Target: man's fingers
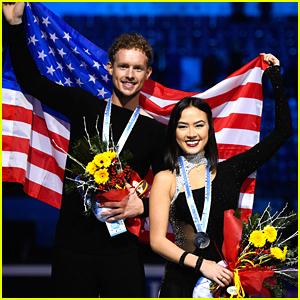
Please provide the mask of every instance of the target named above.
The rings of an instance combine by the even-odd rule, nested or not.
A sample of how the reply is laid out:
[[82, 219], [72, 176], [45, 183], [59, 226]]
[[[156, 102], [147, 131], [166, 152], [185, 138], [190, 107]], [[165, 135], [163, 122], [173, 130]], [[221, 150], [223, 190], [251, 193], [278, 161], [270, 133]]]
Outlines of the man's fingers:
[[113, 215], [111, 216], [122, 213], [124, 212], [124, 209], [122, 208], [118, 208], [109, 210], [105, 211], [102, 211], [101, 214], [102, 216], [106, 216]]
[[119, 214], [117, 215], [116, 215], [107, 219], [106, 221], [108, 222], [112, 222], [117, 221], [123, 219], [124, 219], [124, 215], [123, 214]]
[[131, 194], [135, 192], [135, 188], [130, 184], [126, 182], [125, 185], [126, 188]]
[[110, 208], [117, 207], [124, 207], [124, 202], [123, 204], [120, 200], [119, 202], [117, 201], [115, 202], [110, 201], [106, 202], [99, 202], [98, 205], [100, 207], [106, 207]]

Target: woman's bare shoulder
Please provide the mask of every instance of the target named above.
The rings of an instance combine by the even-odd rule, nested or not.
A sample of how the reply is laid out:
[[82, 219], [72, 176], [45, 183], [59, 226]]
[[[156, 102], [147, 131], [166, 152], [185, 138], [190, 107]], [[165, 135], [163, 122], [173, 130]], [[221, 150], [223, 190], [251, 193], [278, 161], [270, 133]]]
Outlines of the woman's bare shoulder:
[[175, 175], [174, 172], [173, 172], [169, 170], [164, 170], [162, 171], [161, 171], [155, 175], [154, 179], [156, 180], [171, 181], [175, 179]]

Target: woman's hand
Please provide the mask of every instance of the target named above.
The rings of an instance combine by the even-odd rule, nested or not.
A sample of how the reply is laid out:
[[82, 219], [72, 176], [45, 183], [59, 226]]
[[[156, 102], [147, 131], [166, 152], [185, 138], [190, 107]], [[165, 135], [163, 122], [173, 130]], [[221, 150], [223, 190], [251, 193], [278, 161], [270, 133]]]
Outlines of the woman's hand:
[[263, 55], [264, 59], [265, 62], [270, 66], [280, 65], [280, 61], [273, 55], [272, 54], [260, 53], [260, 55]]
[[201, 264], [200, 270], [203, 275], [209, 279], [214, 281], [219, 285], [222, 287], [228, 286], [232, 280], [233, 278], [233, 273], [229, 270], [220, 265], [213, 261], [203, 259], [202, 266]]
[[22, 18], [24, 11], [25, 3], [23, 2], [4, 2], [2, 3], [3, 13], [7, 21], [10, 25], [17, 25], [22, 23]]

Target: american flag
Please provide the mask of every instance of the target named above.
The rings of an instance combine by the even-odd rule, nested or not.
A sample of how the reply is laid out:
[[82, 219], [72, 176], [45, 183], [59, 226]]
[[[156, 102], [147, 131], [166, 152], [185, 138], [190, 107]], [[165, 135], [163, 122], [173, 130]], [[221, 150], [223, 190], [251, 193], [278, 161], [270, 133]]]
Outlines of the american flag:
[[[69, 134], [70, 128], [68, 119], [44, 105], [39, 100], [32, 97], [19, 87], [11, 67], [9, 55], [8, 54], [3, 71], [2, 101], [3, 105], [3, 151], [2, 155], [3, 181], [18, 182], [24, 184], [24, 191], [29, 195], [59, 208], [61, 201], [66, 154], [58, 148], [56, 144], [65, 151], [68, 151]], [[202, 93], [189, 93], [166, 88], [151, 79], [146, 81], [140, 96], [140, 104], [147, 112], [160, 122], [167, 124], [172, 109], [179, 100], [186, 96], [201, 97], [209, 103], [212, 108], [220, 161], [249, 149], [259, 141], [259, 136], [262, 108], [262, 90], [261, 81], [263, 73], [267, 66], [263, 61], [262, 57], [258, 57], [213, 87]], [[40, 3], [26, 3], [24, 21], [27, 36], [28, 46], [42, 74], [58, 84], [66, 86], [79, 87], [87, 90], [100, 99], [109, 98], [112, 92], [112, 81], [106, 70], [106, 64], [108, 60], [108, 54], [99, 48], [77, 32]], [[254, 173], [243, 183], [239, 204], [245, 216], [252, 213], [255, 178]]]

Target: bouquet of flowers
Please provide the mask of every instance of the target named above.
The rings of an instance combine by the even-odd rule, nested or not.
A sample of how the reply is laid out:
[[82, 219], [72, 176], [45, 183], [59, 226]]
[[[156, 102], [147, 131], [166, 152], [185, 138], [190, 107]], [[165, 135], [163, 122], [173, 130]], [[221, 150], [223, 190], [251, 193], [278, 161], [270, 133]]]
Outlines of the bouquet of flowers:
[[[77, 142], [72, 149], [72, 155], [66, 153], [73, 161], [72, 168], [66, 171], [73, 173], [75, 178], [66, 178], [71, 181], [65, 185], [66, 192], [69, 193], [76, 189], [79, 191], [84, 201], [85, 208], [84, 215], [89, 216], [92, 212], [98, 220], [104, 222], [107, 217], [101, 216], [101, 212], [109, 209], [98, 207], [98, 203], [102, 201], [120, 201], [129, 193], [124, 184], [128, 182], [134, 187], [140, 198], [142, 198], [148, 190], [149, 186], [146, 181], [140, 179], [139, 175], [135, 172], [127, 165], [127, 161], [133, 156], [128, 150], [123, 151], [122, 155], [118, 156], [113, 143], [108, 149], [107, 143], [100, 140], [99, 135], [93, 137], [85, 137]], [[130, 224], [136, 225], [136, 221], [128, 219]], [[138, 230], [134, 229], [134, 233], [137, 234]]]
[[224, 240], [222, 248], [224, 257], [223, 261], [226, 262], [227, 268], [233, 271], [234, 276], [233, 281], [233, 286], [225, 289], [215, 283], [211, 283], [213, 297], [227, 296], [228, 297], [245, 297], [246, 292], [249, 296], [263, 294], [267, 297], [281, 297], [285, 292], [285, 285], [283, 279], [296, 286], [297, 286], [298, 269], [292, 267], [298, 265], [298, 257], [297, 255], [298, 247], [291, 247], [291, 239], [298, 235], [298, 231], [286, 238], [283, 238], [282, 231], [293, 222], [297, 219], [297, 213], [292, 212], [283, 217], [284, 206], [283, 210], [272, 215], [269, 204], [262, 214], [256, 214], [250, 217], [247, 223], [240, 220], [238, 211], [229, 210], [224, 212]]

